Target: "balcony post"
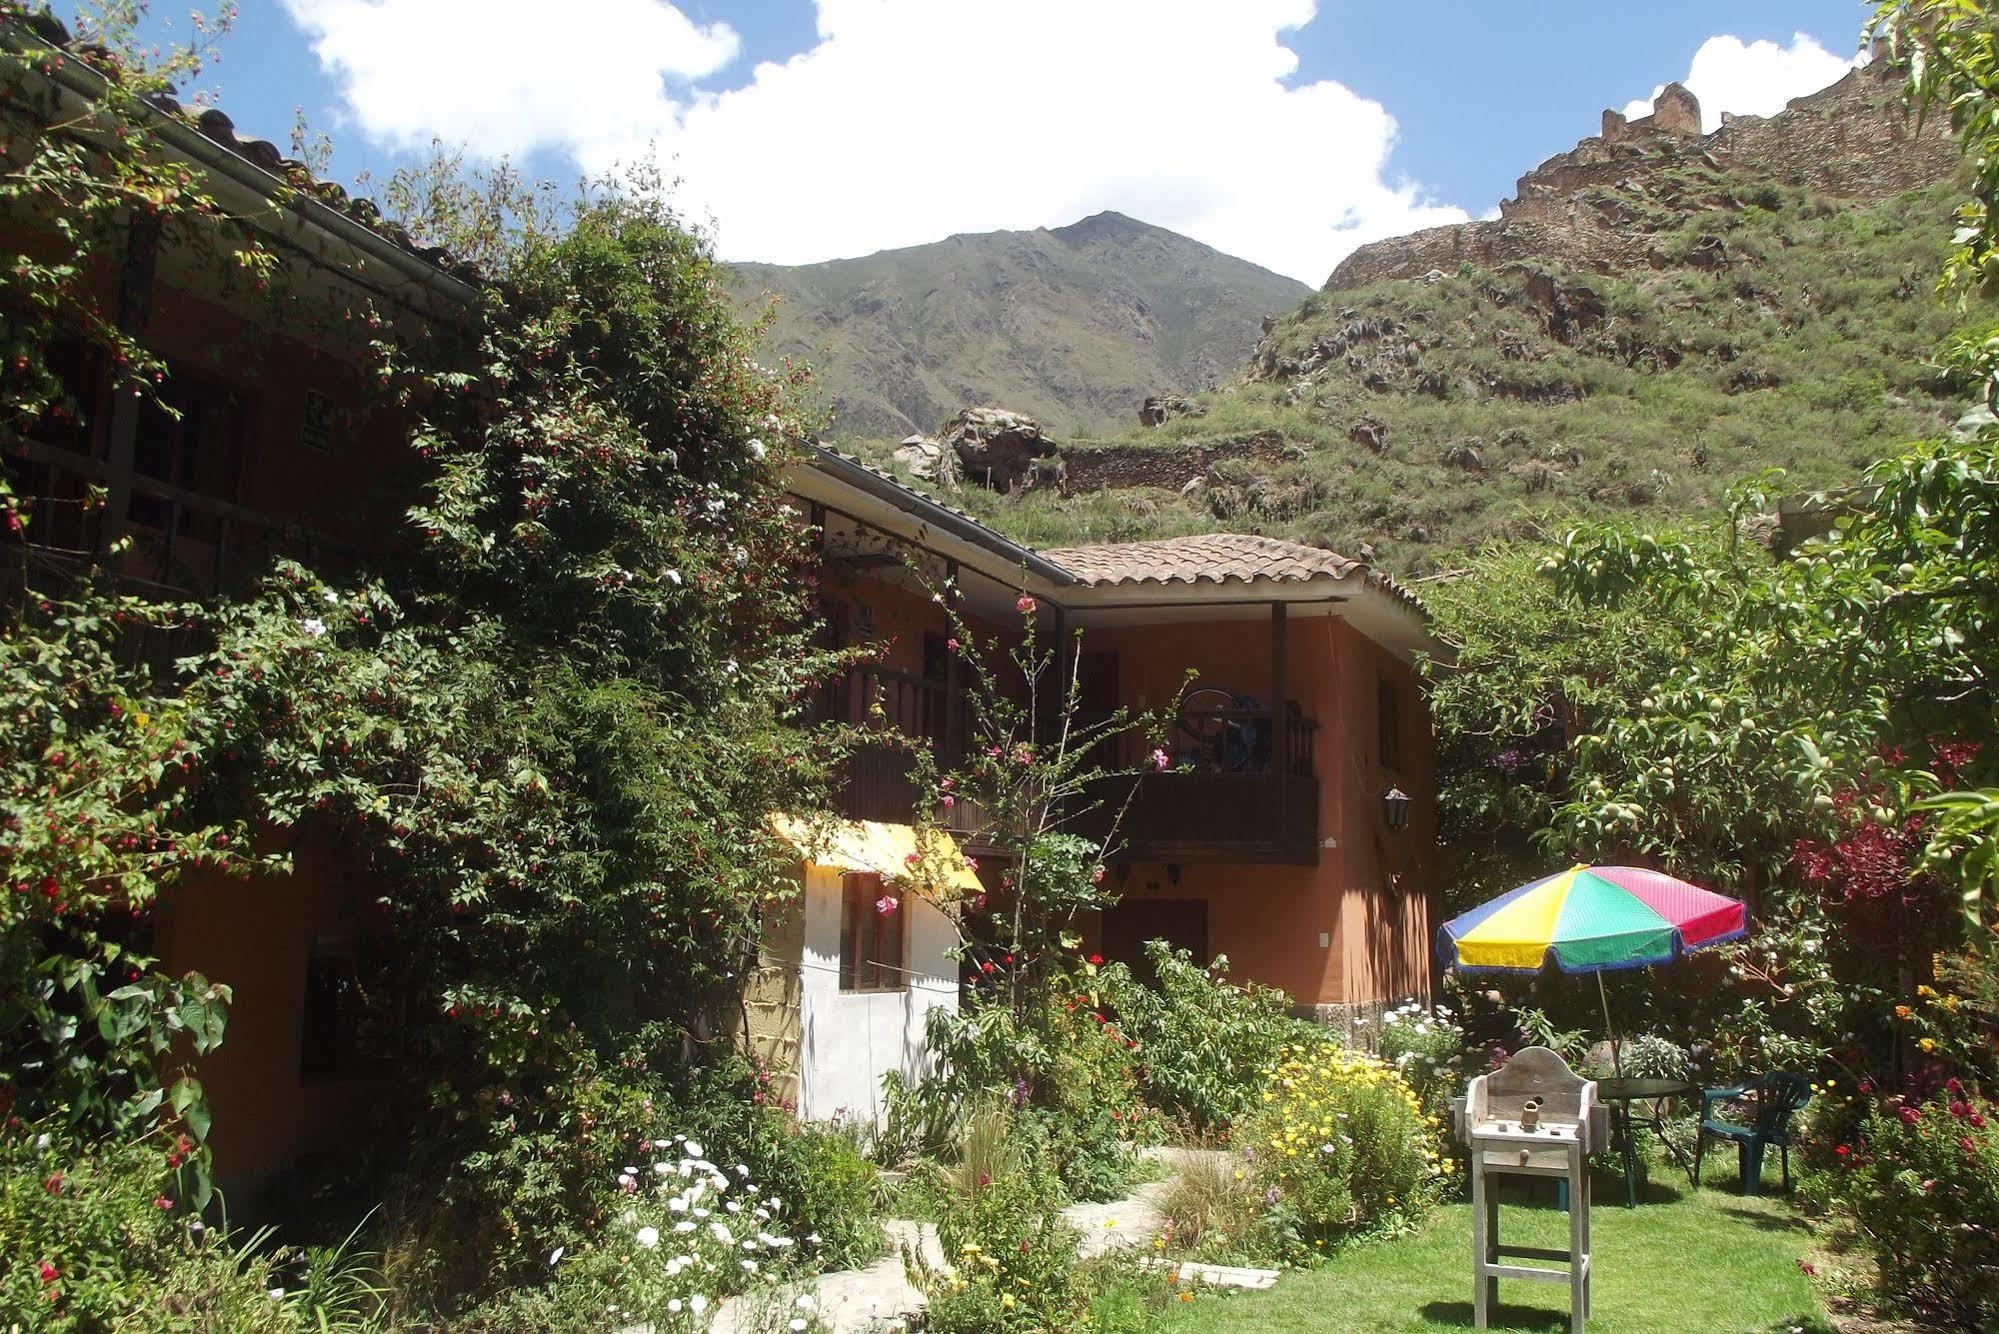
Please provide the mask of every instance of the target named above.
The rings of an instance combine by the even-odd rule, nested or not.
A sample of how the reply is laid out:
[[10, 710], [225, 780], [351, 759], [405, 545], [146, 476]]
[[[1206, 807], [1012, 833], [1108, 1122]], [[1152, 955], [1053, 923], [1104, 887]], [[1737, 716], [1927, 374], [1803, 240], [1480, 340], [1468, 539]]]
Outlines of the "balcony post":
[[1275, 600], [1271, 603], [1272, 717], [1270, 742], [1271, 760], [1274, 773], [1274, 791], [1280, 839], [1287, 837], [1289, 832], [1288, 782], [1289, 777], [1288, 642], [1287, 604]]
[[[106, 459], [109, 469], [105, 502], [99, 518], [96, 555], [102, 556], [128, 527], [136, 459], [136, 441], [141, 405], [140, 391], [113, 374], [114, 395], [106, 434]], [[134, 219], [127, 224], [125, 259], [120, 273], [118, 330], [135, 338], [144, 334], [150, 317], [159, 234], [158, 225], [147, 219]]]
[[955, 619], [960, 605], [959, 568], [955, 560], [946, 563], [946, 589], [947, 631], [945, 665], [945, 691], [942, 753], [937, 757], [939, 765], [948, 770], [963, 760], [963, 696], [965, 691], [960, 653], [949, 647], [956, 630]]

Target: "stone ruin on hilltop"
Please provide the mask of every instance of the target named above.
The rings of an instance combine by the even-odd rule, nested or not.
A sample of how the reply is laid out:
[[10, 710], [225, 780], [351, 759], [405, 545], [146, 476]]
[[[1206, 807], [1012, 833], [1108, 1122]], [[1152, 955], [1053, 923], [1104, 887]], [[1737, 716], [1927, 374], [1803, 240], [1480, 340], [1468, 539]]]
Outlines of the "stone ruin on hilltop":
[[1550, 158], [1518, 179], [1515, 196], [1499, 204], [1499, 218], [1433, 228], [1363, 246], [1339, 264], [1324, 288], [1341, 292], [1389, 279], [1421, 278], [1434, 271], [1451, 272], [1466, 264], [1488, 269], [1523, 260], [1606, 273], [1658, 264], [1650, 226], [1630, 198], [1656, 194], [1675, 166], [1703, 167], [1714, 173], [1733, 171], [1845, 198], [1879, 199], [1926, 187], [1949, 176], [1959, 156], [1947, 124], [1930, 124], [1919, 135], [1900, 98], [1906, 73], [1877, 45], [1874, 58], [1818, 92], [1791, 100], [1783, 111], [1771, 117], [1723, 115], [1721, 128], [1703, 135], [1699, 100], [1685, 86], [1670, 83], [1654, 98], [1652, 114], [1632, 121], [1614, 109], [1603, 112], [1601, 132]]

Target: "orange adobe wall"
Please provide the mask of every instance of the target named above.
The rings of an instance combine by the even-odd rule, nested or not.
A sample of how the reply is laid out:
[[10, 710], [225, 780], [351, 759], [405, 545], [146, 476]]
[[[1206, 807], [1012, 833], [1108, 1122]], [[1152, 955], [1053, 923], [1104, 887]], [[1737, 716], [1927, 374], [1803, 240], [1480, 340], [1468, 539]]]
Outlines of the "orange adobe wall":
[[379, 1133], [392, 1118], [385, 1078], [368, 1074], [303, 1076], [301, 1070], [307, 965], [314, 954], [350, 941], [364, 928], [360, 906], [367, 898], [365, 885], [330, 850], [310, 843], [296, 853], [294, 875], [235, 878], [208, 873], [188, 876], [162, 897], [157, 909], [156, 940], [163, 967], [171, 976], [192, 970], [233, 989], [223, 1041], [197, 1068], [214, 1117], [211, 1135], [217, 1180], [227, 1192], [234, 1186], [233, 1212], [255, 1206], [250, 1193], [257, 1184], [308, 1154], [334, 1150], [354, 1137]]
[[[1164, 864], [1135, 863], [1123, 885], [1127, 901], [1147, 897], [1206, 902], [1208, 952], [1228, 955], [1234, 975], [1284, 989], [1300, 1007], [1357, 1006], [1423, 992], [1429, 987], [1429, 901], [1434, 863], [1433, 749], [1426, 707], [1412, 669], [1337, 618], [1293, 616], [1288, 626], [1287, 693], [1318, 726], [1314, 743], [1322, 843], [1317, 866], [1188, 864], [1175, 885]], [[1120, 700], [1133, 707], [1163, 708], [1173, 700], [1189, 667], [1201, 683], [1270, 701], [1271, 638], [1267, 619], [1094, 629], [1084, 636], [1083, 650], [1117, 652]], [[1386, 678], [1400, 698], [1402, 767], [1392, 772], [1381, 763], [1378, 721], [1379, 685]], [[1381, 797], [1394, 784], [1413, 796], [1407, 828], [1391, 835], [1385, 827]]]

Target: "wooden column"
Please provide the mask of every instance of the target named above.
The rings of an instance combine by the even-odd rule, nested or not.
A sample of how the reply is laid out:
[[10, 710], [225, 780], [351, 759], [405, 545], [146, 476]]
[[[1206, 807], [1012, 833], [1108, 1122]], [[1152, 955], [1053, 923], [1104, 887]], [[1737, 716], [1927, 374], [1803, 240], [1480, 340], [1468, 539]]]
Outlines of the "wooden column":
[[1280, 840], [1288, 839], [1290, 833], [1287, 800], [1289, 778], [1288, 641], [1288, 617], [1286, 603], [1274, 601], [1271, 605], [1271, 667], [1272, 719], [1270, 741], [1271, 759], [1274, 770], [1274, 792]]
[[[136, 454], [136, 441], [142, 390], [125, 383], [113, 372], [114, 388], [106, 435], [106, 459], [109, 469], [104, 507], [98, 525], [98, 550], [102, 554], [128, 527]], [[120, 272], [117, 323], [121, 332], [136, 339], [142, 336], [149, 322], [158, 249], [158, 225], [147, 219], [136, 219], [127, 224], [125, 259]], [[162, 582], [172, 582], [170, 569], [163, 571]], [[177, 513], [170, 521], [178, 528]]]
[[950, 648], [950, 640], [956, 636], [956, 617], [960, 608], [959, 567], [955, 560], [946, 563], [946, 582], [947, 638], [945, 666], [944, 735], [942, 751], [938, 758], [940, 766], [948, 770], [963, 761], [963, 696], [965, 692], [963, 669], [960, 653]]

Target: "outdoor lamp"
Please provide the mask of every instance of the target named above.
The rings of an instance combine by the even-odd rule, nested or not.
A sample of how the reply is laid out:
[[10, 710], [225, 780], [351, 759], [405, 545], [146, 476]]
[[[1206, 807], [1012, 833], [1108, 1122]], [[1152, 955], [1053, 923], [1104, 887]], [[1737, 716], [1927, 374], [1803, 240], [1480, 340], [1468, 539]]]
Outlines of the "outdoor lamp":
[[1383, 798], [1383, 810], [1386, 827], [1391, 833], [1400, 832], [1406, 827], [1411, 802], [1411, 798], [1398, 787], [1392, 786]]

